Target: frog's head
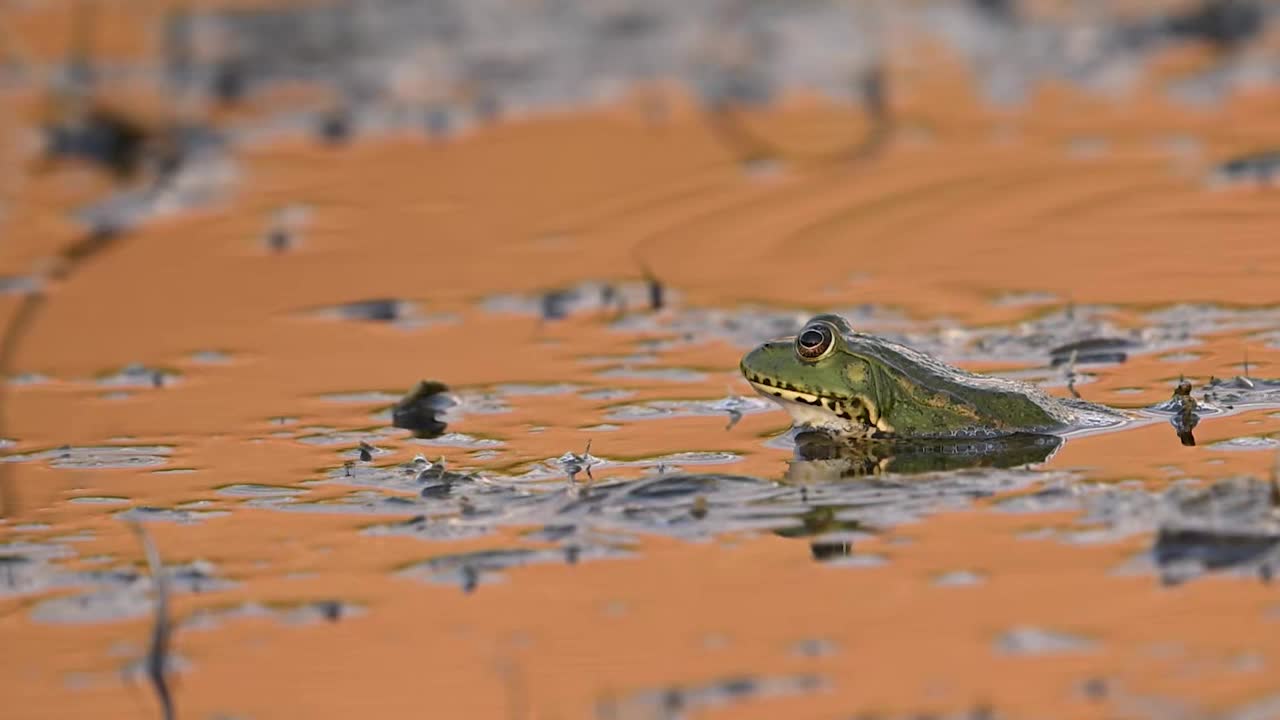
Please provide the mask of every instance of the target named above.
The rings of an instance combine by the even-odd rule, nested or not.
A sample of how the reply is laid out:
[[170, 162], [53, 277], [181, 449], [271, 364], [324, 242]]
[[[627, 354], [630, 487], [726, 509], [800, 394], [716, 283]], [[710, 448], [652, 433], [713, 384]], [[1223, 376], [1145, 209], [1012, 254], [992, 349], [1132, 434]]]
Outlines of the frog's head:
[[851, 351], [845, 336], [852, 332], [845, 319], [835, 315], [823, 314], [811, 318], [794, 338], [767, 342], [745, 355], [740, 364], [741, 373], [758, 393], [777, 402], [790, 413], [796, 425], [828, 429], [845, 435], [870, 436], [890, 430], [881, 417], [880, 395], [885, 371], [876, 359]]

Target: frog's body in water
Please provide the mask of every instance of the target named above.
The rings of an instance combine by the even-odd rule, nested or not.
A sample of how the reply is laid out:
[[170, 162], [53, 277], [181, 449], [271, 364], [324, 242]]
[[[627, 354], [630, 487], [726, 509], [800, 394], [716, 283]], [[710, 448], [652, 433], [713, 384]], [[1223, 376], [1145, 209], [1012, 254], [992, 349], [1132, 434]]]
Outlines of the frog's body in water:
[[818, 315], [810, 320], [794, 339], [769, 341], [750, 352], [741, 360], [741, 372], [757, 392], [776, 401], [791, 414], [795, 425], [823, 429], [847, 437], [900, 438], [993, 437], [1016, 434], [1058, 434], [1080, 429], [1104, 427], [1123, 422], [1124, 416], [1110, 408], [1082, 401], [1052, 397], [1027, 383], [970, 373], [943, 363], [923, 353], [876, 336], [854, 332], [843, 318], [835, 315]]

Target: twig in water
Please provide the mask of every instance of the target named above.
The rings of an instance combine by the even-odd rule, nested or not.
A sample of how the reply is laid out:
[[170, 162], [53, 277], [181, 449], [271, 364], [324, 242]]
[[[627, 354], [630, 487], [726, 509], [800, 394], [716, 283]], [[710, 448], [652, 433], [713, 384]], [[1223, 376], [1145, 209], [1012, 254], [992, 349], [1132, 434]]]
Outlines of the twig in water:
[[1075, 369], [1077, 358], [1077, 350], [1072, 350], [1071, 354], [1068, 360], [1066, 371], [1067, 381], [1067, 389], [1075, 399], [1081, 399], [1081, 396], [1075, 387], [1076, 373]]
[[661, 310], [664, 306], [664, 301], [665, 289], [661, 280], [646, 267], [645, 274], [649, 292], [650, 309], [655, 312]]
[[634, 261], [639, 267], [647, 285], [650, 310], [656, 312], [662, 310], [666, 303], [666, 292], [665, 285], [652, 270], [648, 263], [641, 257], [638, 249], [633, 248], [632, 254]]
[[591, 439], [588, 439], [582, 458], [585, 465], [585, 469], [588, 475], [589, 481], [594, 482], [593, 476], [591, 472], [591, 468], [595, 463], [595, 459], [590, 455]]
[[[0, 437], [4, 436], [7, 430], [5, 404], [9, 390], [12, 363], [21, 338], [29, 331], [46, 297], [39, 289], [24, 297], [19, 307], [0, 340]], [[9, 463], [0, 463], [0, 518], [16, 515], [19, 508], [18, 494]]]
[[172, 720], [175, 716], [174, 701], [165, 676], [172, 634], [172, 627], [169, 617], [169, 586], [160, 555], [143, 526], [136, 522], [130, 522], [130, 526], [142, 544], [153, 581], [155, 597], [153, 622], [145, 666], [148, 676], [152, 683], [161, 707], [163, 720]]
[[498, 672], [503, 676], [504, 684], [504, 694], [506, 695], [508, 716], [512, 720], [523, 720], [531, 716], [527, 707], [527, 701], [521, 668], [516, 660], [498, 660]]
[[1280, 512], [1280, 451], [1277, 451], [1273, 465], [1270, 478], [1270, 483], [1269, 502], [1274, 512]]

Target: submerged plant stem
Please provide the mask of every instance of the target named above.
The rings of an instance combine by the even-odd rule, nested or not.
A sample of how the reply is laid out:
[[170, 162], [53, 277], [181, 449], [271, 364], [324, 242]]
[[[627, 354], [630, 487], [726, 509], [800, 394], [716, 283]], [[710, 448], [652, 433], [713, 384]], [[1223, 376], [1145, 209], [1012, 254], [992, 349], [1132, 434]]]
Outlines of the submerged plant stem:
[[173, 720], [175, 713], [173, 698], [165, 676], [165, 672], [173, 628], [169, 619], [169, 594], [168, 581], [159, 552], [142, 525], [136, 522], [130, 522], [130, 526], [142, 544], [154, 585], [155, 599], [153, 620], [145, 666], [161, 707], [161, 715], [164, 720]]

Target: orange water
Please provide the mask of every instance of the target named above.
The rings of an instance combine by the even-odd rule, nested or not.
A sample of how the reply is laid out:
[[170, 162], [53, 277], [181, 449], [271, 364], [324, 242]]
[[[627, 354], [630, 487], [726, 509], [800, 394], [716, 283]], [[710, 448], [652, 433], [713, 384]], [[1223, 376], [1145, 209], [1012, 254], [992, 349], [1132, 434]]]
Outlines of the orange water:
[[[365, 610], [332, 623], [294, 627], [269, 619], [227, 619], [211, 630], [180, 630], [173, 649], [192, 665], [176, 677], [180, 716], [588, 718], [599, 704], [644, 690], [735, 676], [820, 675], [822, 690], [697, 710], [696, 717], [847, 717], [858, 712], [952, 712], [983, 705], [1023, 718], [1143, 717], [1165, 700], [1208, 712], [1250, 702], [1277, 690], [1276, 590], [1255, 580], [1221, 575], [1166, 589], [1152, 575], [1111, 572], [1151, 542], [1149, 534], [1086, 547], [1020, 537], [1032, 529], [1073, 525], [1072, 513], [999, 514], [988, 500], [891, 529], [858, 545], [889, 560], [876, 568], [839, 568], [813, 562], [807, 542], [764, 534], [735, 534], [702, 544], [646, 535], [628, 558], [514, 569], [472, 593], [394, 576], [398, 567], [437, 554], [530, 544], [512, 530], [448, 543], [359, 534], [377, 516], [256, 509], [215, 489], [241, 482], [306, 488], [308, 501], [346, 496], [353, 487], [300, 485], [344, 461], [338, 450], [272, 434], [315, 425], [349, 430], [377, 425], [370, 405], [328, 403], [321, 394], [365, 390], [402, 392], [424, 377], [468, 389], [507, 383], [578, 383], [576, 393], [509, 397], [510, 414], [469, 415], [450, 429], [505, 442], [498, 458], [477, 460], [467, 448], [427, 448], [456, 467], [492, 472], [583, 450], [615, 460], [711, 449], [736, 453], [736, 462], [687, 469], [782, 477], [788, 453], [761, 444], [788, 424], [781, 411], [747, 416], [727, 432], [724, 416], [623, 421], [615, 432], [594, 431], [614, 402], [581, 397], [586, 389], [633, 389], [632, 401], [748, 393], [735, 368], [743, 349], [713, 336], [658, 355], [653, 366], [702, 370], [702, 382], [599, 378], [581, 357], [637, 353], [638, 334], [610, 330], [600, 315], [551, 322], [482, 310], [478, 301], [496, 293], [535, 292], [584, 280], [638, 281], [643, 261], [689, 307], [733, 307], [745, 302], [817, 310], [866, 303], [892, 307], [922, 321], [944, 316], [968, 325], [1012, 323], [1070, 302], [1114, 304], [1120, 325], [1139, 324], [1143, 309], [1183, 301], [1259, 307], [1278, 304], [1275, 194], [1263, 188], [1208, 191], [1201, 180], [1209, 162], [1274, 141], [1280, 93], [1247, 93], [1212, 111], [1179, 108], [1150, 94], [1107, 103], [1051, 87], [1018, 112], [983, 109], [958, 71], [911, 76], [910, 92], [894, 99], [901, 130], [874, 161], [848, 167], [784, 160], [774, 173], [750, 173], [679, 95], [665, 120], [650, 121], [631, 103], [499, 124], [450, 141], [376, 137], [334, 150], [299, 140], [245, 151], [241, 183], [225, 205], [144, 225], [54, 288], [12, 365], [53, 381], [8, 389], [4, 424], [19, 450], [116, 443], [173, 445], [164, 475], [152, 468], [71, 471], [36, 462], [13, 463], [0, 542], [43, 542], [83, 533], [66, 567], [106, 554], [112, 566], [141, 564], [141, 549], [115, 513], [130, 505], [170, 506], [200, 500], [228, 513], [193, 524], [150, 523], [147, 528], [168, 563], [209, 559], [236, 589], [175, 597], [175, 617], [238, 603], [341, 599]], [[154, 712], [150, 693], [118, 672], [145, 647], [147, 620], [55, 625], [34, 620], [31, 608], [68, 588], [0, 598], [5, 717], [139, 716]], [[1069, 441], [1045, 469], [1080, 471], [1080, 483], [1266, 475], [1274, 454], [1212, 448], [1218, 440], [1280, 431], [1275, 410], [1255, 410], [1201, 423], [1196, 447], [1180, 447], [1164, 423]], [[22, 274], [78, 235], [65, 212], [103, 190], [105, 182], [77, 169], [9, 177], [0, 270]], [[1246, 354], [1256, 375], [1276, 376], [1280, 352], [1240, 330], [1206, 335], [1194, 360], [1172, 363], [1152, 355], [1093, 369], [1086, 399], [1132, 406], [1166, 399], [1173, 379], [1234, 376]], [[801, 95], [748, 122], [798, 157], [858, 138], [864, 120]], [[308, 309], [374, 297], [400, 297], [457, 320], [410, 330], [307, 316]], [[1028, 624], [1091, 638], [1092, 650], [1028, 657], [1001, 655], [993, 644], [1000, 632]], [[90, 379], [133, 361], [179, 371], [179, 383], [114, 399]], [[276, 256], [260, 243], [272, 211], [295, 202], [312, 208], [297, 250]], [[1047, 292], [1057, 299], [1032, 307], [994, 303], [1003, 292]], [[378, 442], [400, 463], [422, 450], [401, 433]], [[937, 587], [935, 577], [959, 569], [983, 573], [977, 586]], [[1172, 137], [1194, 137], [1200, 150], [1188, 160], [1167, 149]], [[830, 654], [802, 657], [793, 646], [811, 638], [830, 642]], [[1091, 700], [1078, 689], [1089, 678], [1106, 678], [1111, 694]], [[1172, 53], [1159, 68], [1173, 74], [1204, 59]], [[227, 352], [227, 364], [196, 364], [188, 357], [201, 349]], [[1079, 138], [1105, 141], [1096, 158], [1071, 152]], [[124, 497], [125, 505], [69, 504], [79, 496]], [[11, 93], [9, 106], [30, 113], [37, 99]]]

